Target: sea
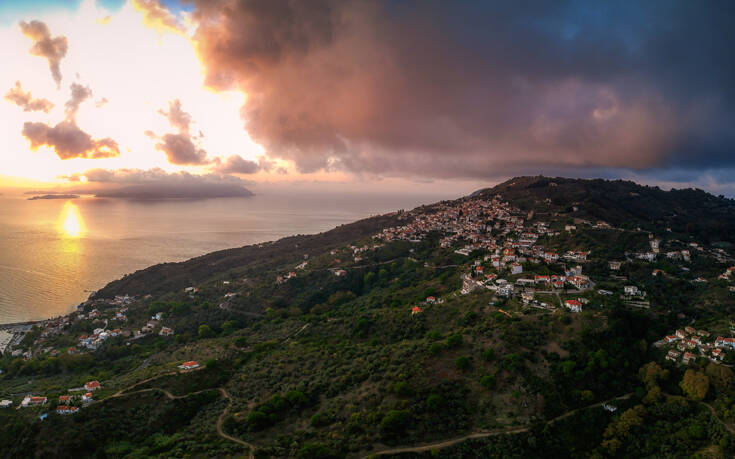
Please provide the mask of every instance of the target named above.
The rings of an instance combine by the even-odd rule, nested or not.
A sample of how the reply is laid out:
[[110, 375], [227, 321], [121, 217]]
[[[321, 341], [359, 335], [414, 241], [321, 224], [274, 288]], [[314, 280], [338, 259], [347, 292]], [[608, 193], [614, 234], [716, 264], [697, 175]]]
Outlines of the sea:
[[92, 292], [123, 275], [158, 263], [181, 261], [213, 251], [275, 240], [294, 234], [314, 234], [366, 217], [458, 197], [438, 194], [299, 192], [265, 192], [248, 197], [191, 200], [162, 200], [142, 201], [85, 197], [77, 199], [50, 199], [28, 200], [26, 196], [0, 196], [0, 324], [47, 319], [69, 313]]

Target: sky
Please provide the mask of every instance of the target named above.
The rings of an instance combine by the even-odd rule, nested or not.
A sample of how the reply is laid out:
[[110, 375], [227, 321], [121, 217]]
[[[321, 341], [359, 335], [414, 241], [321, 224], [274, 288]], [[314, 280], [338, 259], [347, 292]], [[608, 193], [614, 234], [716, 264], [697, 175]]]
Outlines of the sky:
[[735, 58], [735, 4], [725, 0], [625, 2], [585, 1], [531, 1], [333, 0], [127, 0], [0, 0], [0, 117], [3, 146], [0, 185], [88, 188], [135, 186], [221, 189], [243, 186], [321, 184], [336, 188], [454, 189], [467, 191], [517, 175], [623, 178], [664, 187], [697, 187], [735, 197]]

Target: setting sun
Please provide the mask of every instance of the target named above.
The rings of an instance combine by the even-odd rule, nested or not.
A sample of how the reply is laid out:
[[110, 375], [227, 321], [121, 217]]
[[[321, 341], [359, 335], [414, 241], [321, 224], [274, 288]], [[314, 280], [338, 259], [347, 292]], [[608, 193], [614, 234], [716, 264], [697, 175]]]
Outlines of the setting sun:
[[84, 231], [84, 227], [82, 218], [77, 206], [71, 202], [67, 202], [62, 210], [61, 219], [62, 222], [61, 227], [63, 235], [67, 237], [77, 238], [81, 236]]

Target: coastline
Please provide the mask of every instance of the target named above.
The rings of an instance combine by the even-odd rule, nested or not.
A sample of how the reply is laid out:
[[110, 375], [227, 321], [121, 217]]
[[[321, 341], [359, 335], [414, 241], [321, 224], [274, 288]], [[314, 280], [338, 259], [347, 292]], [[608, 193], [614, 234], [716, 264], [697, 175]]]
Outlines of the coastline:
[[48, 320], [52, 320], [55, 318], [47, 318], [47, 319], [28, 321], [23, 322], [5, 323], [0, 324], [0, 330], [2, 330], [20, 327], [28, 326], [32, 326], [37, 324], [42, 323]]

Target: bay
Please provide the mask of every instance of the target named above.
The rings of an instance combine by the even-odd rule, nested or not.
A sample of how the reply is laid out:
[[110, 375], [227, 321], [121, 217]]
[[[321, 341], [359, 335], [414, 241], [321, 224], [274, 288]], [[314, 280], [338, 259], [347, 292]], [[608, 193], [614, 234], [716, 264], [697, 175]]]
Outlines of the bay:
[[0, 324], [51, 318], [68, 313], [91, 292], [124, 275], [157, 263], [181, 261], [213, 251], [274, 240], [290, 235], [318, 233], [368, 216], [433, 202], [451, 196], [379, 193], [284, 193], [270, 192], [249, 197], [194, 200], [139, 201], [85, 197], [73, 200], [55, 199], [29, 201], [25, 196], [0, 196]]

